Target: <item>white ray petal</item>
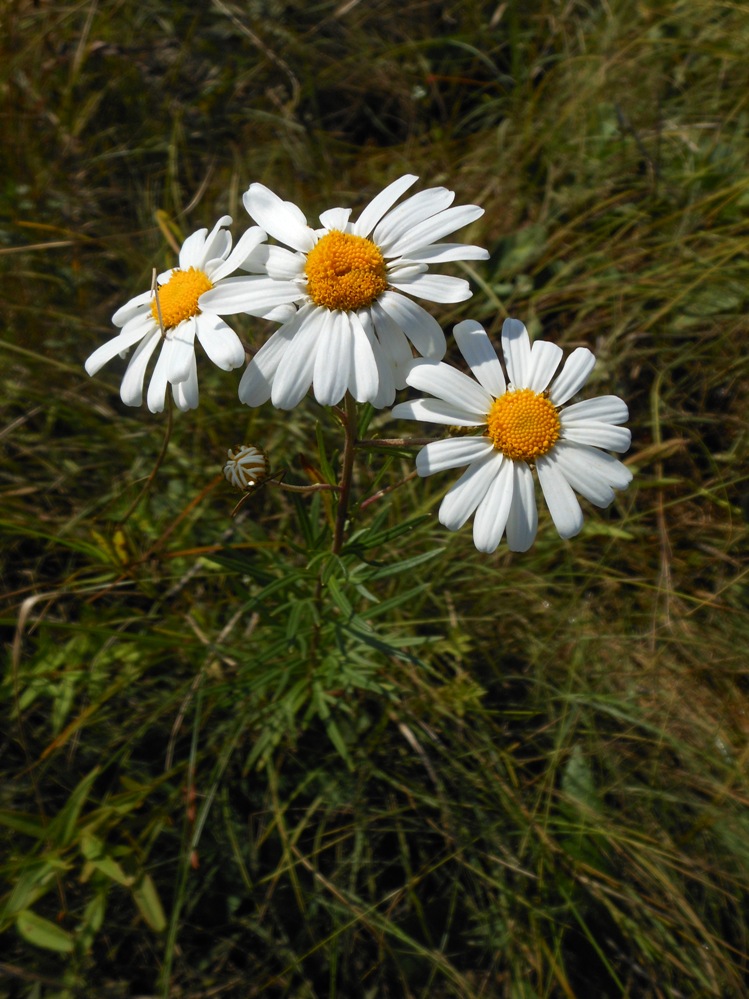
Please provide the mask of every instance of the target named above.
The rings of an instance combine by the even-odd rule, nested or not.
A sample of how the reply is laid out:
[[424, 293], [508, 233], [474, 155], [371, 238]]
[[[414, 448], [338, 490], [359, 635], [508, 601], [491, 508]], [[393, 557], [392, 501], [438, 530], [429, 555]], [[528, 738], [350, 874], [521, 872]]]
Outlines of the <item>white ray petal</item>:
[[344, 232], [346, 231], [351, 213], [351, 209], [341, 208], [334, 208], [323, 212], [320, 216], [320, 221], [323, 227], [327, 230], [336, 230]]
[[207, 228], [201, 228], [186, 238], [181, 247], [179, 254], [179, 269], [186, 270], [192, 267], [201, 268], [203, 261], [203, 252], [205, 244], [205, 239], [208, 232]]
[[203, 348], [211, 361], [220, 368], [227, 371], [237, 368], [245, 362], [245, 350], [237, 334], [220, 318], [203, 314], [198, 319], [197, 336]]
[[550, 389], [550, 400], [556, 406], [560, 406], [575, 395], [584, 385], [595, 364], [595, 357], [588, 348], [578, 347], [568, 357], [561, 372], [553, 382]]
[[100, 346], [88, 357], [85, 363], [85, 369], [90, 376], [94, 375], [110, 360], [127, 350], [134, 344], [141, 340], [150, 332], [157, 332], [157, 328], [150, 313], [137, 322], [133, 322], [116, 336]]
[[185, 381], [188, 377], [194, 360], [194, 342], [197, 329], [196, 317], [189, 317], [170, 330], [167, 339], [172, 343], [169, 358], [169, 366], [167, 372], [167, 379], [170, 383], [175, 384]]
[[297, 334], [301, 324], [307, 317], [314, 307], [303, 308], [291, 319], [276, 331], [272, 335], [255, 355], [243, 374], [240, 381], [238, 393], [240, 401], [251, 406], [258, 406], [270, 400], [273, 379], [289, 345]]
[[152, 413], [162, 412], [164, 408], [167, 385], [173, 347], [172, 341], [168, 339], [162, 339], [162, 346], [153, 371], [147, 392], [146, 400], [148, 408]]
[[239, 276], [225, 278], [221, 283], [200, 296], [200, 307], [218, 315], [227, 315], [243, 313], [260, 316], [275, 306], [301, 301], [304, 296], [296, 284], [285, 281], [279, 281], [266, 277], [250, 277]]
[[620, 424], [626, 421], [629, 415], [628, 408], [625, 402], [617, 396], [607, 395], [581, 401], [566, 408], [562, 414], [562, 421], [564, 425], [589, 420], [613, 424]]
[[454, 303], [464, 301], [471, 297], [472, 293], [468, 281], [462, 278], [426, 273], [418, 273], [411, 277], [402, 274], [390, 279], [389, 283], [393, 287], [403, 292], [429, 301], [443, 303]]
[[555, 452], [553, 451], [537, 460], [536, 467], [546, 503], [558, 533], [564, 540], [573, 537], [581, 530], [583, 522], [582, 510], [572, 488], [562, 472], [555, 458]]
[[150, 289], [134, 297], [116, 311], [112, 317], [112, 322], [115, 326], [124, 327], [127, 323], [130, 320], [146, 309], [150, 312], [150, 306], [153, 292]]
[[[358, 402], [372, 402], [377, 398], [379, 389], [378, 366], [373, 347], [356, 313], [349, 313], [347, 317], [351, 325], [353, 353], [351, 370], [350, 389], [351, 393]], [[393, 401], [391, 397], [388, 404]]]
[[418, 399], [407, 402], [400, 403], [393, 408], [391, 414], [394, 419], [408, 419], [423, 422], [430, 422], [452, 426], [483, 426], [486, 422], [485, 417], [480, 420], [466, 415], [463, 407], [435, 399]]
[[465, 471], [446, 495], [439, 509], [439, 521], [450, 530], [457, 530], [465, 523], [485, 496], [487, 491], [502, 468], [504, 458], [501, 452], [495, 452], [473, 462]]
[[573, 422], [564, 421], [565, 411], [560, 414], [562, 429], [562, 439], [624, 453], [629, 449], [631, 442], [631, 433], [629, 429], [605, 423], [588, 420]]
[[529, 336], [523, 323], [515, 319], [508, 318], [504, 321], [501, 336], [501, 343], [510, 383], [513, 389], [527, 388], [531, 369], [531, 350]]
[[484, 209], [473, 205], [466, 205], [449, 208], [415, 226], [400, 238], [388, 247], [386, 255], [390, 257], [401, 256], [408, 256], [410, 251], [423, 248], [448, 234], [469, 224], [484, 214]]
[[177, 384], [172, 384], [172, 392], [175, 403], [178, 409], [183, 412], [197, 408], [199, 401], [198, 381], [195, 357], [193, 352], [192, 359], [192, 363], [187, 378]]
[[500, 543], [509, 517], [513, 499], [514, 483], [512, 462], [505, 459], [477, 508], [474, 520], [473, 531], [474, 544], [478, 550], [488, 554], [494, 552]]
[[386, 291], [378, 297], [378, 303], [384, 311], [402, 330], [422, 356], [439, 360], [444, 356], [446, 349], [445, 336], [439, 323], [417, 303], [396, 292]]
[[161, 341], [161, 336], [157, 330], [153, 330], [150, 335], [141, 340], [131, 358], [121, 384], [120, 396], [124, 404], [130, 406], [140, 406], [142, 402], [145, 372], [154, 350]]
[[495, 350], [483, 327], [477, 321], [466, 320], [459, 323], [454, 327], [453, 334], [461, 352], [477, 380], [493, 399], [503, 395], [507, 389], [503, 371]]
[[555, 449], [557, 462], [562, 473], [573, 488], [596, 506], [605, 508], [614, 500], [614, 489], [624, 489], [632, 479], [632, 474], [629, 469], [614, 457], [593, 447], [566, 442], [560, 442]]
[[393, 209], [378, 223], [373, 233], [373, 240], [386, 255], [389, 247], [420, 223], [449, 207], [455, 199], [455, 193], [445, 188], [432, 188], [416, 193]]
[[420, 476], [425, 476], [468, 464], [490, 454], [494, 449], [492, 442], [486, 437], [456, 437], [437, 440], [429, 443], [420, 450], [416, 459], [416, 467]]
[[316, 309], [310, 313], [285, 352], [274, 377], [271, 394], [272, 404], [277, 408], [286, 410], [294, 408], [308, 391], [312, 383], [317, 352], [326, 348], [321, 339], [324, 332], [325, 309]]
[[281, 242], [300, 251], [309, 251], [316, 243], [317, 237], [297, 208], [284, 202], [273, 192], [262, 184], [252, 183], [244, 195], [243, 203], [250, 216], [270, 235]]
[[250, 256], [254, 254], [267, 237], [265, 231], [256, 226], [252, 226], [243, 234], [232, 251], [208, 276], [214, 284], [227, 277], [240, 267], [241, 269]]
[[369, 235], [379, 221], [404, 192], [418, 180], [417, 175], [404, 175], [393, 182], [377, 195], [363, 210], [357, 222], [353, 224], [352, 229], [354, 234], [365, 237]]
[[529, 376], [527, 387], [537, 393], [543, 392], [547, 387], [559, 365], [563, 352], [558, 345], [548, 341], [539, 340], [532, 343]]
[[467, 375], [446, 363], [420, 359], [413, 362], [406, 376], [407, 384], [414, 389], [427, 392], [448, 403], [460, 408], [466, 417], [485, 423], [494, 399], [481, 385]]
[[346, 313], [325, 310], [321, 310], [319, 339], [320, 343], [316, 353], [313, 377], [315, 399], [322, 405], [336, 405], [343, 397], [349, 386], [353, 350], [351, 330]]
[[511, 551], [523, 552], [529, 549], [536, 537], [538, 518], [533, 475], [528, 465], [522, 461], [512, 461], [514, 482], [512, 504], [506, 526], [507, 545]]
[[432, 264], [466, 260], [485, 260], [489, 258], [489, 251], [479, 246], [457, 243], [440, 243], [429, 245], [425, 247], [409, 250], [408, 259], [417, 262]]
[[370, 307], [370, 314], [374, 323], [376, 334], [385, 357], [392, 368], [395, 388], [402, 389], [406, 386], [406, 372], [413, 359], [412, 348], [402, 329], [390, 318], [376, 300]]
[[376, 368], [377, 388], [373, 395], [367, 400], [377, 409], [390, 407], [394, 401], [396, 388], [395, 383], [396, 372], [394, 367], [383, 348], [381, 343], [375, 332], [373, 317], [370, 310], [363, 309], [354, 315], [360, 323], [363, 331], [370, 345], [375, 362]]

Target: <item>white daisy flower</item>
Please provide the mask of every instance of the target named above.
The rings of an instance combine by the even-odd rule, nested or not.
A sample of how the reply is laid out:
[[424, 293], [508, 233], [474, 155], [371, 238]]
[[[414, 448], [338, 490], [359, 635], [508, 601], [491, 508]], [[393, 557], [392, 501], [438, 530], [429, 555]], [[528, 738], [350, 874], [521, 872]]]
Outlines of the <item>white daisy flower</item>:
[[[245, 363], [245, 351], [236, 333], [220, 318], [221, 310], [204, 304], [202, 298], [208, 290], [217, 288], [239, 267], [246, 264], [267, 237], [263, 230], [255, 226], [246, 231], [232, 251], [232, 235], [224, 228], [232, 223], [231, 216], [222, 216], [211, 231], [200, 229], [185, 240], [179, 254], [179, 266], [158, 276], [158, 298], [151, 290], [136, 296], [115, 313], [112, 322], [121, 329], [118, 335], [95, 350], [84, 363], [88, 374], [93, 375], [117, 354], [122, 355], [137, 343], [121, 383], [121, 400], [128, 406], [141, 406], [146, 368], [156, 346], [162, 345], [148, 387], [147, 404], [150, 412], [162, 412], [167, 385], [171, 384], [175, 404], [183, 411], [197, 407], [199, 398], [195, 349], [196, 336], [212, 362], [224, 370], [230, 370]], [[257, 295], [249, 312], [264, 318], [283, 320], [296, 310], [292, 306], [279, 307], [277, 302], [264, 301]]]
[[224, 474], [228, 482], [236, 488], [246, 490], [253, 487], [261, 482], [268, 476], [268, 462], [266, 453], [260, 448], [248, 445], [240, 445], [227, 451], [228, 460], [224, 466]]
[[354, 224], [349, 221], [351, 209], [335, 208], [321, 214], [322, 229], [312, 229], [298, 207], [282, 200], [262, 184], [251, 184], [243, 199], [249, 214], [272, 236], [289, 247], [264, 246], [262, 267], [257, 267], [258, 253], [245, 269], [264, 276], [235, 277], [205, 295], [204, 303], [224, 314], [252, 309], [275, 289], [277, 304], [295, 303], [300, 310], [260, 348], [240, 380], [239, 399], [255, 407], [270, 399], [276, 408], [293, 409], [312, 386], [318, 403], [335, 406], [348, 390], [358, 402], [370, 402], [380, 409], [393, 403], [396, 388], [405, 386], [404, 374], [413, 357], [412, 345], [422, 356], [440, 359], [446, 350], [444, 334], [437, 321], [408, 295], [434, 302], [451, 303], [467, 300], [471, 294], [467, 280], [428, 273], [430, 264], [487, 258], [488, 252], [477, 246], [435, 242], [480, 217], [484, 210], [474, 205], [450, 207], [456, 195], [445, 188], [432, 188], [413, 195], [394, 209], [395, 202], [419, 178], [408, 174], [395, 181], [373, 199]]
[[473, 534], [477, 550], [493, 553], [506, 531], [509, 549], [526, 552], [536, 538], [537, 512], [531, 463], [535, 465], [547, 506], [560, 537], [571, 538], [582, 529], [583, 516], [575, 491], [600, 508], [608, 506], [614, 498], [614, 489], [625, 489], [633, 475], [621, 462], [598, 448], [624, 452], [630, 447], [631, 431], [620, 426], [628, 417], [628, 406], [617, 396], [600, 396], [559, 409], [585, 385], [596, 358], [587, 348], [576, 348], [554, 379], [562, 354], [561, 348], [547, 340], [531, 343], [523, 323], [507, 318], [502, 329], [502, 346], [508, 379], [484, 329], [476, 321], [463, 321], [454, 328], [455, 339], [476, 380], [444, 363], [414, 360], [406, 380], [410, 386], [435, 396], [396, 405], [391, 414], [396, 417], [463, 427], [484, 427], [482, 436], [457, 436], [428, 443], [416, 457], [417, 472], [423, 476], [468, 464], [468, 468], [444, 497], [438, 517], [446, 528], [457, 531], [475, 511]]

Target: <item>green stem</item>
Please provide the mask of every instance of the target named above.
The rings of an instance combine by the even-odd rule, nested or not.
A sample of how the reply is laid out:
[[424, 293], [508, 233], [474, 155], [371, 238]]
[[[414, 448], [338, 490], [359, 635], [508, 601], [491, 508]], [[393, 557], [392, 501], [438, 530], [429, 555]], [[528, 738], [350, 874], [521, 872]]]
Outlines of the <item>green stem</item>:
[[347, 518], [352, 479], [353, 466], [356, 441], [357, 421], [358, 417], [356, 403], [351, 394], [347, 393], [345, 399], [345, 416], [342, 420], [344, 426], [345, 438], [341, 476], [339, 484], [340, 491], [333, 544], [332, 550], [335, 555], [339, 554], [343, 545], [344, 531]]

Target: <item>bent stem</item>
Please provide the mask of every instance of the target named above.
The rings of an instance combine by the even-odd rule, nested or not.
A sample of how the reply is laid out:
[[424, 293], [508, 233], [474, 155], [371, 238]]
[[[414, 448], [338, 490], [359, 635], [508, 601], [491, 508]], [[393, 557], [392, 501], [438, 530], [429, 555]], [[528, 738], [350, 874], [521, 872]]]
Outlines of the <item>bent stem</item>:
[[343, 545], [344, 531], [348, 513], [348, 509], [352, 480], [353, 465], [356, 442], [357, 420], [357, 411], [356, 402], [348, 391], [345, 398], [345, 413], [339, 413], [344, 427], [345, 436], [342, 469], [339, 485], [340, 491], [332, 550], [333, 554], [339, 554]]

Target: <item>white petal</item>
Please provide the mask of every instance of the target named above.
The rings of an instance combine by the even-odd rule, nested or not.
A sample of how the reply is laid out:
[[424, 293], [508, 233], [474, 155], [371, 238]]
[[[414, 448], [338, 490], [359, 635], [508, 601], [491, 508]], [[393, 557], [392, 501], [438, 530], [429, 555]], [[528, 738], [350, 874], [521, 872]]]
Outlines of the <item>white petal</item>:
[[254, 225], [246, 231], [228, 256], [212, 273], [206, 272], [214, 285], [230, 275], [237, 269], [243, 266], [249, 257], [254, 254], [267, 237], [265, 231]]
[[494, 451], [493, 453], [472, 463], [446, 495], [440, 507], [439, 514], [439, 521], [450, 530], [458, 530], [472, 514], [501, 470], [505, 458], [500, 452]]
[[259, 314], [259, 317], [269, 321], [284, 323], [293, 317], [298, 312], [294, 304], [288, 304], [274, 307]]
[[567, 540], [580, 532], [583, 522], [583, 514], [572, 488], [559, 467], [554, 451], [536, 460], [536, 467], [545, 500], [553, 521], [560, 537]]
[[316, 353], [313, 378], [315, 399], [322, 405], [336, 405], [343, 397], [349, 386], [353, 348], [353, 336], [346, 313], [325, 310], [321, 310], [320, 345]]
[[85, 363], [85, 369], [90, 376], [96, 374], [108, 361], [129, 348], [149, 333], [156, 331], [156, 326], [150, 313], [146, 316], [134, 323], [110, 340], [98, 347], [87, 359]]
[[565, 411], [561, 411], [560, 418], [562, 426], [562, 439], [624, 453], [629, 449], [631, 442], [631, 433], [629, 429], [604, 423], [587, 420], [571, 423], [565, 421]]
[[627, 404], [620, 398], [613, 395], [595, 397], [579, 402], [568, 407], [562, 412], [562, 421], [564, 425], [589, 420], [613, 424], [621, 424], [628, 419], [629, 414]]
[[595, 505], [602, 508], [607, 507], [614, 499], [614, 489], [624, 489], [632, 479], [631, 471], [617, 459], [610, 455], [595, 448], [572, 443], [560, 442], [555, 449], [558, 465], [566, 479], [574, 489]]
[[559, 365], [563, 352], [560, 346], [548, 341], [539, 340], [532, 343], [529, 376], [527, 387], [537, 393], [543, 392], [547, 387]]
[[489, 258], [489, 251], [479, 246], [456, 243], [439, 243], [409, 251], [408, 259], [413, 261], [431, 264], [465, 260], [485, 260]]
[[456, 437], [437, 440], [429, 443], [420, 450], [416, 459], [416, 467], [420, 476], [425, 476], [468, 464], [486, 456], [494, 450], [493, 443], [486, 437]]
[[313, 307], [305, 307], [271, 336], [254, 357], [243, 374], [239, 386], [239, 400], [249, 406], [258, 406], [270, 400], [272, 383], [279, 365], [289, 345], [297, 333], [302, 323]]
[[192, 364], [188, 373], [188, 377], [179, 383], [172, 386], [172, 391], [173, 397], [177, 406], [180, 411], [186, 411], [197, 408], [199, 401], [199, 397], [197, 373], [195, 358], [194, 353], [192, 356]]
[[[370, 310], [364, 309], [352, 315], [352, 322], [358, 321], [369, 344], [374, 358], [376, 370], [376, 390], [363, 401], [369, 401], [377, 410], [391, 406], [395, 397], [395, 370], [375, 333], [373, 319]], [[357, 376], [357, 386], [361, 387], [360, 382]]]
[[205, 240], [202, 252], [202, 259], [198, 265], [192, 265], [203, 269], [208, 261], [217, 258], [225, 258], [231, 247], [231, 236], [224, 227], [232, 225], [232, 216], [225, 215], [218, 220]]
[[320, 216], [320, 221], [323, 227], [327, 230], [336, 230], [345, 232], [348, 224], [349, 218], [351, 214], [351, 209], [339, 208], [334, 208], [323, 212]]
[[172, 341], [168, 339], [162, 339], [162, 345], [149, 385], [146, 398], [148, 409], [153, 413], [162, 412], [165, 404], [165, 395], [168, 382], [168, 374], [170, 369], [171, 353], [173, 348]]
[[248, 313], [252, 315], [262, 315], [270, 309], [283, 304], [287, 304], [302, 300], [304, 296], [296, 284], [290, 282], [278, 281], [265, 277], [247, 277], [240, 276], [225, 278], [221, 283], [200, 296], [200, 307], [217, 315], [228, 315], [240, 313]]
[[413, 228], [427, 219], [448, 208], [454, 200], [455, 193], [445, 188], [430, 188], [413, 195], [389, 212], [379, 223], [374, 230], [372, 238], [384, 254], [389, 256], [388, 249]]
[[171, 384], [176, 384], [187, 379], [194, 361], [194, 342], [197, 329], [196, 317], [192, 317], [181, 322], [168, 332], [168, 339], [172, 344], [169, 356], [169, 366], [167, 372], [167, 379]]
[[192, 267], [201, 268], [204, 261], [203, 251], [205, 244], [205, 239], [208, 232], [207, 228], [202, 228], [188, 236], [183, 243], [179, 253], [179, 269], [186, 270]]
[[464, 301], [471, 297], [472, 293], [467, 280], [449, 276], [425, 273], [420, 273], [410, 278], [399, 274], [396, 279], [390, 278], [390, 285], [401, 291], [429, 301], [444, 303], [452, 303]]
[[514, 486], [512, 504], [506, 527], [507, 544], [511, 551], [522, 552], [529, 550], [536, 536], [538, 518], [533, 475], [528, 465], [522, 461], [513, 461]]
[[414, 184], [418, 179], [417, 175], [404, 175], [389, 185], [374, 198], [363, 210], [357, 222], [353, 224], [352, 229], [353, 233], [364, 237], [368, 236], [383, 216], [406, 190]]
[[422, 263], [417, 263], [400, 258], [396, 262], [387, 266], [387, 274], [389, 283], [393, 284], [397, 281], [401, 282], [411, 280], [417, 275], [426, 273], [427, 269], [427, 265]]
[[420, 359], [413, 362], [406, 376], [407, 384], [416, 390], [428, 392], [440, 399], [459, 407], [466, 417], [485, 423], [494, 399], [484, 388], [467, 375], [446, 363]]
[[[368, 402], [373, 403], [377, 399], [379, 387], [379, 374], [374, 349], [356, 313], [349, 313], [348, 317], [351, 327], [353, 339], [352, 344], [353, 348], [352, 375], [350, 382], [350, 392], [358, 402]], [[392, 404], [394, 393], [386, 405]]]
[[271, 396], [272, 405], [280, 409], [293, 409], [307, 393], [312, 382], [317, 352], [326, 348], [321, 338], [324, 332], [324, 314], [326, 310], [318, 308], [309, 314], [284, 354], [273, 381]]
[[407, 402], [400, 403], [394, 407], [391, 414], [394, 419], [409, 419], [421, 422], [430, 422], [452, 426], [483, 426], [486, 422], [486, 417], [479, 419], [467, 416], [463, 407], [435, 399], [418, 399]]
[[304, 273], [306, 261], [305, 254], [282, 247], [263, 243], [252, 252], [243, 265], [243, 269], [252, 273], [261, 274], [279, 280], [305, 280]]
[[161, 341], [160, 331], [154, 330], [150, 335], [142, 339], [131, 358], [121, 384], [120, 396], [124, 404], [130, 406], [140, 406], [142, 402], [143, 386], [145, 373], [147, 366], [155, 348]]
[[595, 364], [595, 357], [588, 348], [578, 347], [568, 357], [562, 370], [552, 384], [549, 397], [554, 406], [560, 406], [582, 389]]
[[243, 203], [250, 216], [269, 234], [281, 242], [298, 250], [309, 251], [317, 241], [315, 234], [307, 225], [296, 206], [290, 206], [262, 184], [253, 183], [243, 197]]
[[391, 367], [393, 373], [395, 389], [403, 389], [406, 385], [406, 372], [413, 359], [413, 354], [409, 341], [402, 330], [387, 314], [381, 307], [378, 301], [374, 301], [370, 307], [369, 311], [375, 326], [376, 334], [384, 355]]
[[395, 292], [385, 291], [378, 297], [378, 302], [384, 311], [402, 330], [422, 356], [439, 360], [444, 356], [446, 349], [446, 341], [441, 327], [437, 321], [417, 303]]
[[527, 331], [523, 323], [518, 320], [509, 318], [504, 321], [501, 336], [502, 347], [510, 383], [513, 389], [520, 389], [528, 387], [531, 365], [531, 351], [530, 342]]
[[203, 348], [211, 361], [217, 366], [223, 370], [229, 371], [242, 365], [245, 360], [245, 350], [236, 333], [222, 320], [216, 317], [203, 314], [198, 317], [197, 336]]
[[465, 226], [485, 213], [483, 208], [472, 205], [449, 208], [415, 226], [388, 248], [387, 256], [408, 256], [410, 250], [420, 249], [450, 233]]
[[153, 294], [150, 289], [133, 298], [115, 312], [112, 318], [113, 324], [119, 327], [124, 327], [127, 322], [146, 309], [150, 312], [150, 306]]
[[506, 393], [506, 384], [503, 372], [495, 350], [483, 327], [477, 321], [466, 320], [459, 323], [454, 327], [453, 334], [461, 352], [477, 380], [490, 395], [492, 400]]
[[514, 482], [512, 461], [503, 461], [495, 478], [477, 508], [473, 528], [474, 544], [478, 550], [487, 553], [495, 551], [501, 541], [512, 505]]

